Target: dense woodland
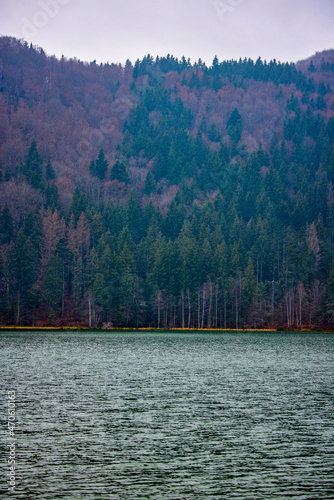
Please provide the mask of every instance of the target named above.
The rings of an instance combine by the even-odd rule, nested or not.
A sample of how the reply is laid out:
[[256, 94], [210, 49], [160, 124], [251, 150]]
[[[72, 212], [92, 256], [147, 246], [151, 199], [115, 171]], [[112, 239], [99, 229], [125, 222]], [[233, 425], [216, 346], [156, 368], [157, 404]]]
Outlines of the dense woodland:
[[272, 328], [334, 328], [334, 51], [325, 51], [297, 64], [246, 60], [220, 62], [216, 57], [210, 66], [182, 58], [145, 56], [141, 61], [102, 65], [47, 56], [42, 49], [5, 36], [0, 41], [0, 324], [37, 325], [88, 325], [92, 327]]

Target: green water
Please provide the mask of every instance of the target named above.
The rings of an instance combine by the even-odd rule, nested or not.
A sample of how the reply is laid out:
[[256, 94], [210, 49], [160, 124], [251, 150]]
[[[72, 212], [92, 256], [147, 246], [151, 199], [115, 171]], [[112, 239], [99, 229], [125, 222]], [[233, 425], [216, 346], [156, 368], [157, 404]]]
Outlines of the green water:
[[334, 335], [323, 333], [166, 333], [146, 332], [136, 333], [64, 332], [0, 332], [1, 416], [1, 470], [2, 492], [7, 489], [6, 400], [7, 391], [14, 390], [16, 395], [16, 493], [5, 493], [3, 497], [30, 500], [67, 499], [169, 499], [174, 500], [199, 499], [334, 499]]

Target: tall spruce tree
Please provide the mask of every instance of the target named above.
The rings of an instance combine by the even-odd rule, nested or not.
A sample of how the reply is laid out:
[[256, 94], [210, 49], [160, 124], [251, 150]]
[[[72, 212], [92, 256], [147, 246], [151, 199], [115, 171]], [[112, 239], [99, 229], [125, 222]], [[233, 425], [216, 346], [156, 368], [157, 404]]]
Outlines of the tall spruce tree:
[[111, 171], [110, 180], [117, 180], [126, 184], [130, 183], [130, 181], [126, 168], [125, 164], [121, 161], [117, 160], [114, 165]]
[[22, 172], [25, 176], [27, 180], [34, 188], [39, 189], [43, 189], [44, 185], [42, 174], [42, 160], [38, 152], [37, 147], [36, 141], [33, 139], [31, 143], [25, 163], [22, 166]]
[[89, 168], [91, 174], [97, 177], [101, 180], [103, 180], [107, 171], [108, 167], [108, 163], [105, 157], [103, 149], [100, 149], [99, 154], [97, 160], [91, 162]]
[[233, 142], [238, 143], [241, 137], [241, 135], [243, 128], [242, 118], [237, 108], [235, 108], [232, 112], [230, 117], [227, 122], [227, 132], [230, 136]]

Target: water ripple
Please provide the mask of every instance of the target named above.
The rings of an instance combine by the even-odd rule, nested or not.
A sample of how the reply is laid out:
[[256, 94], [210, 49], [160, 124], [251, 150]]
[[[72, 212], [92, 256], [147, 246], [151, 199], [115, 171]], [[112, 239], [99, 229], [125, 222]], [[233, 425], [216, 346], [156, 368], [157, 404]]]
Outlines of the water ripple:
[[[17, 397], [17, 490], [15, 498], [30, 500], [79, 499], [124, 500], [283, 499], [299, 500], [334, 499], [334, 336], [329, 334], [193, 334], [47, 333], [2, 333], [0, 337], [2, 360], [0, 371], [3, 391], [15, 390]], [[3, 410], [6, 402], [2, 397]]]

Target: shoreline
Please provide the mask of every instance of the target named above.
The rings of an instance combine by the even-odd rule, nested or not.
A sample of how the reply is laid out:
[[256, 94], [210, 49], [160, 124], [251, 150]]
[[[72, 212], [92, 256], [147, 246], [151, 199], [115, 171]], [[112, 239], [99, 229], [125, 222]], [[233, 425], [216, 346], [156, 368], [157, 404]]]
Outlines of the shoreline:
[[84, 326], [65, 326], [61, 327], [45, 326], [0, 326], [0, 332], [3, 331], [52, 331], [63, 332], [68, 331], [103, 332], [107, 333], [112, 332], [141, 332], [145, 331], [154, 332], [207, 332], [271, 332], [277, 333], [288, 332], [320, 333], [318, 332], [327, 333], [334, 333], [334, 330], [321, 329], [295, 328], [280, 329], [270, 328], [247, 328], [235, 329], [231, 328], [227, 329], [213, 328], [167, 328], [151, 328], [153, 327], [127, 328], [122, 327], [116, 328], [108, 328], [104, 329], [100, 328], [91, 328]]

